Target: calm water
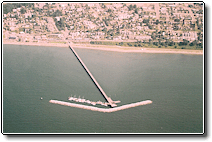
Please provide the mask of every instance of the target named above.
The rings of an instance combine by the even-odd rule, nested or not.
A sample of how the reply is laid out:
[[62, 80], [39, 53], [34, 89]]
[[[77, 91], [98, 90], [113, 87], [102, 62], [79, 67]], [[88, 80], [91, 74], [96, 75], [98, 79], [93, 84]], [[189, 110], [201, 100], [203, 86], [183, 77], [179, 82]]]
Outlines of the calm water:
[[[104, 100], [102, 96], [75, 57], [69, 48], [45, 47], [10, 45], [3, 45], [3, 132], [6, 133], [104, 133], [203, 133], [203, 56], [199, 55], [165, 54], [151, 54], [129, 53], [123, 53], [83, 49], [75, 49], [106, 93], [109, 96], [114, 100], [121, 100], [120, 105], [136, 102], [149, 99], [153, 101], [153, 104], [128, 109], [112, 113], [108, 113], [96, 112], [48, 103], [50, 99], [54, 99], [68, 101], [67, 98], [72, 95], [80, 96], [93, 101]], [[43, 96], [43, 100], [39, 99]]]

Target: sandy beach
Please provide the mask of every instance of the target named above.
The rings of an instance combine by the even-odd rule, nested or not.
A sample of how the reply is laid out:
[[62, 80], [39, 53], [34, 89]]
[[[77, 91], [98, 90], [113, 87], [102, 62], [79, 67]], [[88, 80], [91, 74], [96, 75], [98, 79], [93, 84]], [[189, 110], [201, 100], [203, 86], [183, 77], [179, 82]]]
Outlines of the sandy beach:
[[[203, 55], [203, 50], [198, 50], [180, 49], [172, 49], [156, 48], [152, 48], [134, 47], [130, 47], [116, 46], [104, 45], [100, 45], [82, 44], [73, 44], [71, 45], [75, 48], [83, 48], [87, 49], [102, 50], [106, 51], [121, 52], [139, 53], [164, 53], [181, 54], [190, 54], [199, 55]], [[60, 43], [51, 43], [41, 42], [37, 43], [27, 42], [19, 42], [5, 41], [4, 39], [3, 44], [24, 45], [35, 46], [46, 46], [63, 47], [68, 47], [68, 44]]]

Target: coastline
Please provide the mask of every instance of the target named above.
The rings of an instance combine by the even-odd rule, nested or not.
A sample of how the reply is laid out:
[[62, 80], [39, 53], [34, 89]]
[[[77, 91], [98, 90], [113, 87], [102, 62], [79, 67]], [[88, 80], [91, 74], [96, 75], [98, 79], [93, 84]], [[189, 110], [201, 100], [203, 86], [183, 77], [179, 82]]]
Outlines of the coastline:
[[[152, 48], [134, 47], [126, 47], [116, 46], [104, 45], [100, 45], [82, 44], [73, 44], [71, 45], [75, 48], [81, 48], [97, 50], [109, 51], [118, 52], [136, 53], [161, 53], [178, 54], [184, 54], [199, 55], [203, 55], [203, 50], [198, 50], [180, 49], [172, 49], [156, 48]], [[36, 46], [46, 46], [63, 47], [68, 47], [68, 44], [58, 43], [51, 43], [41, 42], [37, 43], [27, 42], [21, 42], [7, 41], [3, 41], [3, 44], [21, 45]]]
[[34, 42], [21, 42], [7, 41], [4, 40], [3, 43], [4, 44], [20, 45], [37, 46], [48, 46], [63, 47], [68, 47], [68, 44], [57, 43], [53, 43], [41, 42], [38, 43]]

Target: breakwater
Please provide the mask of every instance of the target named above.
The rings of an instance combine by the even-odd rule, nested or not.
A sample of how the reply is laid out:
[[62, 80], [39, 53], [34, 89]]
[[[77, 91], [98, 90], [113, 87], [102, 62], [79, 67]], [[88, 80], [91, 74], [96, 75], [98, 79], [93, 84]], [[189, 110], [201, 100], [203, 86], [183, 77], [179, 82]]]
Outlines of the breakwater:
[[69, 47], [72, 51], [73, 53], [76, 57], [87, 73], [94, 83], [100, 92], [108, 102], [111, 107], [113, 107], [117, 106], [115, 102], [109, 97], [108, 97], [99, 84], [89, 70], [79, 56], [73, 48], [69, 45]]
[[104, 108], [100, 108], [91, 106], [89, 106], [78, 104], [71, 103], [62, 101], [55, 100], [51, 100], [48, 102], [52, 103], [62, 105], [73, 107], [84, 109], [89, 110], [103, 112], [108, 112], [108, 113], [117, 111], [126, 109], [139, 106], [144, 105], [151, 104], [152, 102], [151, 100], [147, 100], [135, 103], [133, 103], [117, 107], [113, 108], [107, 108], [109, 109]]

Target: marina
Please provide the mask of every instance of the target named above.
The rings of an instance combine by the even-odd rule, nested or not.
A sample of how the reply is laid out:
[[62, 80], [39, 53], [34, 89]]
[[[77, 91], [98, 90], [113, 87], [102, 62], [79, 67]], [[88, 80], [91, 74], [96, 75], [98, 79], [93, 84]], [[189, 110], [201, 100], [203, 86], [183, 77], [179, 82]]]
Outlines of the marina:
[[84, 99], [85, 98], [81, 99], [80, 96], [78, 98], [74, 97], [69, 97], [68, 99], [69, 101], [73, 101], [77, 102], [90, 104], [95, 106], [96, 105], [109, 106], [113, 108], [108, 109], [100, 108], [89, 106], [78, 104], [61, 101], [55, 100], [50, 100], [49, 102], [51, 103], [63, 105], [68, 106], [85, 109], [94, 111], [105, 112], [113, 112], [126, 109], [133, 107], [134, 107], [142, 105], [150, 104], [153, 102], [150, 100], [148, 100], [135, 103], [125, 105], [117, 107], [117, 104], [115, 103], [119, 103], [121, 102], [120, 100], [116, 101], [114, 101], [109, 97], [106, 94], [94, 77], [84, 63], [76, 52], [70, 44], [69, 42], [69, 47], [82, 66], [85, 70], [100, 92], [107, 101], [108, 102], [101, 102], [100, 100], [96, 102]]
[[89, 110], [101, 112], [108, 112], [106, 113], [115, 112], [121, 110], [122, 110], [135, 107], [143, 105], [151, 104], [152, 102], [151, 100], [147, 100], [135, 103], [133, 103], [117, 107], [113, 108], [107, 108], [109, 109], [104, 108], [100, 108], [96, 107], [83, 105], [79, 104], [72, 103], [61, 101], [55, 100], [51, 100], [48, 102], [55, 104], [57, 104], [67, 106], [79, 108]]
[[[73, 97], [69, 97], [68, 99], [69, 101], [73, 101], [77, 102], [90, 104], [94, 105], [98, 105], [107, 106], [110, 104], [106, 102], [101, 102], [100, 100], [95, 102], [95, 101], [86, 100], [86, 99], [78, 97], [79, 98]], [[115, 103], [119, 103], [122, 101], [115, 101]]]

